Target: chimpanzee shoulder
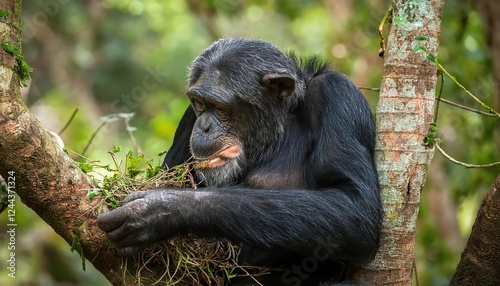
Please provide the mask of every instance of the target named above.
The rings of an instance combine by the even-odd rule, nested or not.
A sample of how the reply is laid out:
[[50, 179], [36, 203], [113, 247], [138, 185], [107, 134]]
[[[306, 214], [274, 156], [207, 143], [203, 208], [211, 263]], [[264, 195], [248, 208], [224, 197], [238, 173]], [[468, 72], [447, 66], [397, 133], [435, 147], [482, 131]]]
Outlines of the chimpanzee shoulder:
[[293, 51], [288, 51], [287, 55], [303, 72], [306, 77], [312, 77], [317, 76], [324, 73], [332, 71], [332, 63], [317, 55], [306, 56], [300, 57]]

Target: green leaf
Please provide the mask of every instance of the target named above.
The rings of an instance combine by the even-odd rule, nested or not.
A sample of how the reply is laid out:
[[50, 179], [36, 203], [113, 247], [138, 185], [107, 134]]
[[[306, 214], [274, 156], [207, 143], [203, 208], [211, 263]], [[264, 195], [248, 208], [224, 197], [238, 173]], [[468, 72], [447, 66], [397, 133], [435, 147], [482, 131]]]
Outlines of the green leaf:
[[138, 154], [140, 155], [134, 157], [131, 149], [129, 151], [126, 158], [128, 177], [133, 178], [146, 170], [140, 168], [141, 165], [144, 166], [146, 162], [145, 157], [144, 159], [144, 154]]
[[426, 52], [426, 51], [423, 47], [419, 45], [415, 45], [413, 48], [414, 53], [415, 52], [419, 51], [423, 51]]
[[79, 254], [81, 259], [82, 268], [85, 272], [86, 267], [85, 263], [86, 261], [83, 251], [81, 243], [77, 235], [75, 234], [73, 234], [73, 239], [70, 251], [72, 252], [75, 251]]
[[101, 195], [102, 193], [102, 191], [98, 189], [92, 190], [93, 189], [89, 190], [88, 190], [87, 194], [87, 198], [92, 199], [96, 196]]
[[153, 177], [158, 174], [161, 170], [161, 166], [158, 165], [153, 168], [149, 168], [146, 170], [146, 174], [147, 178], [145, 179], [148, 179]]
[[0, 18], [4, 18], [9, 16], [9, 13], [7, 11], [1, 10], [0, 11]]
[[434, 122], [433, 121], [430, 125], [430, 132], [432, 133], [436, 133], [437, 131], [437, 124]]
[[428, 39], [424, 36], [416, 36], [414, 39], [418, 41], [421, 41], [426, 40]]
[[406, 27], [409, 23], [408, 19], [407, 18], [405, 14], [393, 18], [393, 22], [399, 26], [404, 27]]
[[79, 163], [79, 167], [84, 173], [88, 173], [93, 171], [93, 165], [90, 163]]
[[7, 52], [12, 55], [17, 56], [19, 54], [18, 49], [14, 44], [7, 42], [3, 42], [2, 44], [2, 48]]
[[436, 58], [432, 55], [428, 53], [427, 52], [426, 58], [430, 61], [434, 63], [436, 63]]

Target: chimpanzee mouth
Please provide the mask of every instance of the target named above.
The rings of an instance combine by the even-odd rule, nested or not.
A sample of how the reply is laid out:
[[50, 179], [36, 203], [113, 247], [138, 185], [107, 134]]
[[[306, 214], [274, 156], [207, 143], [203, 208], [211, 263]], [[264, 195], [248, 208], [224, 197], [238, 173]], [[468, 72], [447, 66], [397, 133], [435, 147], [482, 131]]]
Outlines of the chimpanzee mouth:
[[201, 159], [200, 158], [201, 162], [198, 167], [201, 169], [210, 168], [215, 168], [220, 166], [224, 164], [229, 159], [233, 159], [239, 156], [241, 151], [241, 149], [239, 145], [235, 144], [236, 145], [231, 145], [222, 149], [222, 150], [218, 152], [214, 155], [205, 159]]

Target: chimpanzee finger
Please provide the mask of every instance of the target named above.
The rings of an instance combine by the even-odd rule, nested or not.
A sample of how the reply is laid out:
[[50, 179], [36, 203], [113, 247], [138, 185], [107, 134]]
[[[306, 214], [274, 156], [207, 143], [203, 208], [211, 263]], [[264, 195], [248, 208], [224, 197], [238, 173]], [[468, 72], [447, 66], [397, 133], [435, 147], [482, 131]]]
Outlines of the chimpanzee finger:
[[119, 227], [125, 222], [129, 215], [129, 210], [126, 208], [121, 207], [116, 209], [109, 212], [105, 213], [98, 217], [97, 222], [99, 228], [105, 232], [109, 232], [118, 228]]
[[136, 233], [132, 234], [125, 232], [121, 230], [116, 230], [107, 234], [108, 238], [113, 242], [112, 236], [121, 236], [121, 239], [115, 240], [114, 245], [119, 255], [126, 256], [132, 256], [137, 254], [152, 244], [151, 238], [148, 234], [144, 232], [141, 234]]

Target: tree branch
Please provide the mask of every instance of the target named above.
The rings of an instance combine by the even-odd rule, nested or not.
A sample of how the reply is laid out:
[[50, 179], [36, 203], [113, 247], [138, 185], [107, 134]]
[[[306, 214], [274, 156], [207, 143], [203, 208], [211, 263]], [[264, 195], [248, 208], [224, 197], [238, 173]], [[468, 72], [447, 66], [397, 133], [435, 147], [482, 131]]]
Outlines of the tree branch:
[[500, 261], [500, 240], [497, 238], [500, 237], [500, 176], [498, 176], [495, 181], [484, 200], [478, 212], [476, 220], [473, 226], [471, 234], [455, 273], [451, 280], [450, 285], [500, 285], [500, 273], [499, 269]]
[[[94, 187], [87, 177], [52, 138], [46, 130], [41, 127], [39, 121], [30, 114], [21, 97], [19, 76], [13, 70], [16, 60], [14, 56], [0, 49], [0, 155], [0, 175], [5, 178], [14, 177], [15, 185], [11, 190], [16, 192], [22, 202], [32, 209], [62, 237], [71, 245], [76, 237], [82, 245], [83, 255], [114, 284], [119, 284], [120, 278], [120, 258], [107, 250], [108, 243], [102, 231], [97, 228], [96, 221], [95, 203], [88, 200], [86, 196], [87, 190]], [[1, 0], [0, 9], [8, 13], [7, 18], [3, 18], [2, 32], [2, 40], [16, 45], [20, 50], [21, 42], [21, 30], [14, 27], [21, 27], [21, 1]]]

